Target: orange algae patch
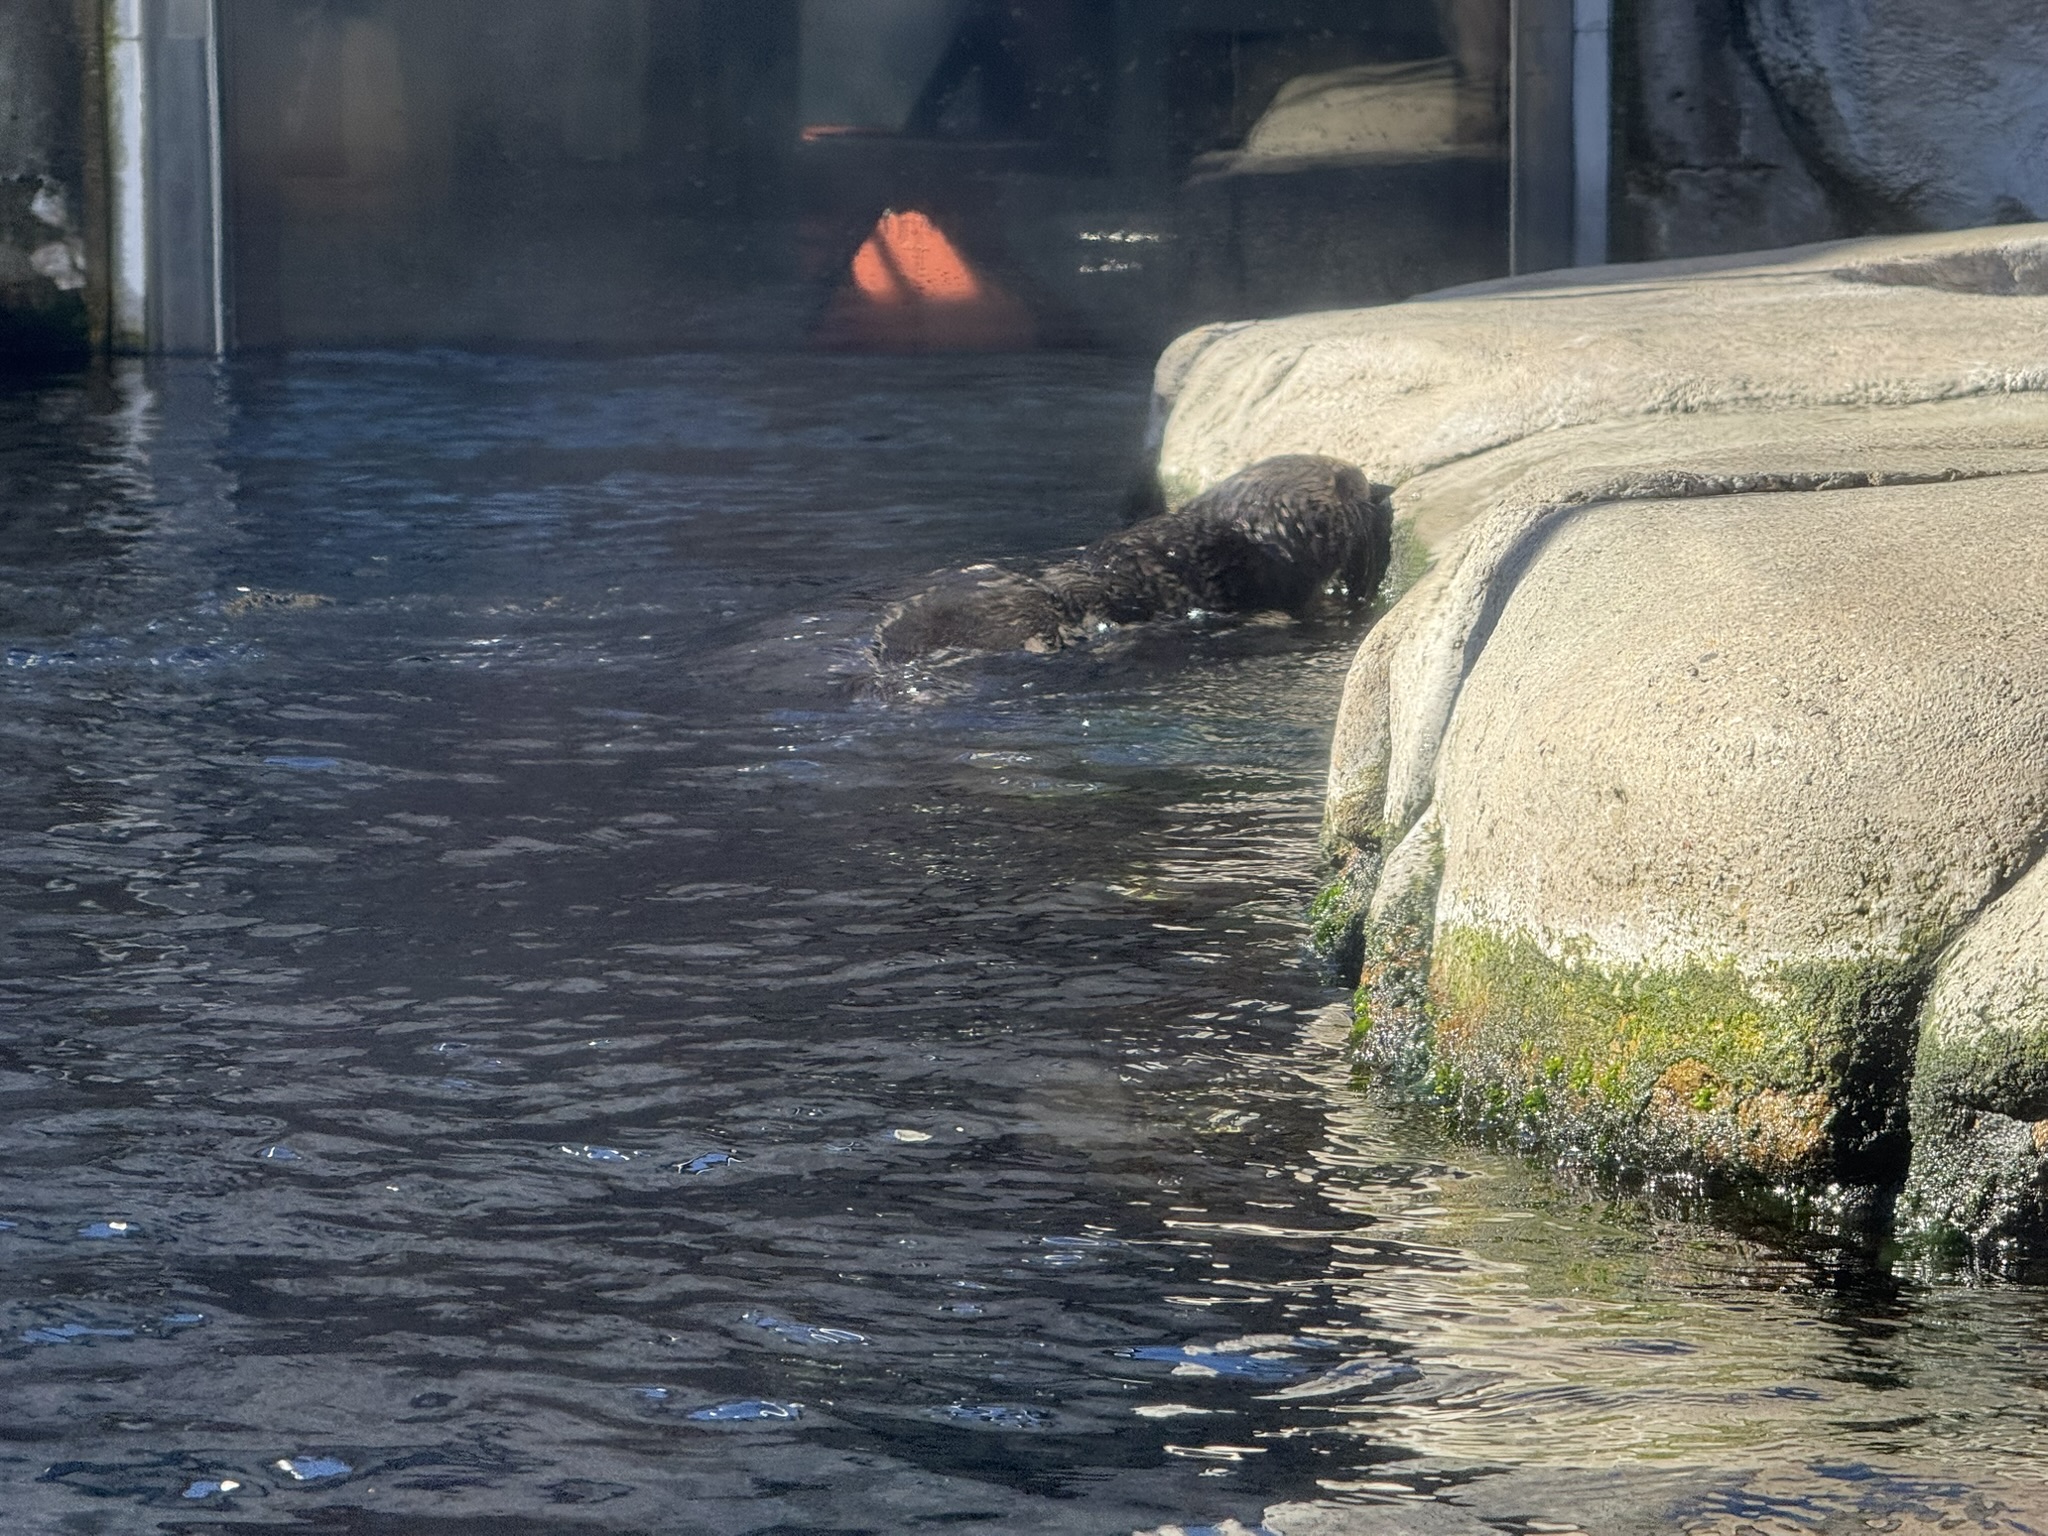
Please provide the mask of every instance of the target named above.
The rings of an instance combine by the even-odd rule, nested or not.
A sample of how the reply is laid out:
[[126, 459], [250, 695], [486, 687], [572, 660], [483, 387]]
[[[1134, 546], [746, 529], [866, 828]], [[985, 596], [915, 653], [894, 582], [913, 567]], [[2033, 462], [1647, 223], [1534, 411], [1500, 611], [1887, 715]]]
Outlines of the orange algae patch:
[[980, 274], [934, 221], [922, 212], [887, 210], [853, 257], [846, 280], [830, 304], [814, 338], [823, 346], [861, 350], [1005, 350], [1034, 346], [1037, 330], [1028, 308], [998, 285]]

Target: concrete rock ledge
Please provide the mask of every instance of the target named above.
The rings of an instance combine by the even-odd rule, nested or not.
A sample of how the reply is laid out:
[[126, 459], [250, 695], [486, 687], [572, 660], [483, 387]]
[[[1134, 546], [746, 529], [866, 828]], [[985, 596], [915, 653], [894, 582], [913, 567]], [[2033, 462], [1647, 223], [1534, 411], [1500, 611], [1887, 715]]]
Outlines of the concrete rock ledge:
[[1480, 1122], [1594, 1157], [1843, 1190], [1880, 1213], [1898, 1194], [1900, 1226], [1993, 1263], [2048, 1257], [2048, 876], [2035, 867], [2048, 832], [2048, 225], [1833, 244], [1737, 258], [1556, 274], [1450, 291], [1400, 305], [1198, 330], [1173, 345], [1159, 366], [1160, 475], [1170, 502], [1274, 454], [1327, 454], [1392, 487], [1401, 596], [1357, 652], [1336, 724], [1324, 840], [1335, 877], [1314, 912], [1318, 942], [1356, 975], [1362, 1058]]

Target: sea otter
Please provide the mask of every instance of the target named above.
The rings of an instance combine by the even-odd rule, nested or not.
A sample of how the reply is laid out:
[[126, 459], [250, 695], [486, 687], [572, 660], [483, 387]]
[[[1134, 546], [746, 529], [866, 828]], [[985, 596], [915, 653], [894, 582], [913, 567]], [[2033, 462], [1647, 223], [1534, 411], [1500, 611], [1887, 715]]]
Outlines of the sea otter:
[[893, 663], [946, 650], [1056, 650], [1101, 628], [1196, 612], [1304, 611], [1334, 586], [1354, 602], [1373, 597], [1390, 561], [1391, 512], [1386, 489], [1372, 485], [1352, 466], [1320, 456], [1294, 455], [1266, 459], [1213, 486], [1177, 510], [1151, 517], [1046, 567], [1034, 577], [983, 564], [942, 575], [924, 591], [890, 607], [875, 632], [876, 659]]

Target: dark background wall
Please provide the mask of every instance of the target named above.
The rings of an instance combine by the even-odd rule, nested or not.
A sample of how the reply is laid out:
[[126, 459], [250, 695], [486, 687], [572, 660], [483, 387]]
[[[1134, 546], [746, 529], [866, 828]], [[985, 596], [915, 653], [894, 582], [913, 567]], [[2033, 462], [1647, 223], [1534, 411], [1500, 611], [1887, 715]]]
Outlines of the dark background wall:
[[1855, 6], [1802, 0], [1617, 0], [1615, 256], [1627, 260], [1766, 248], [1866, 233], [1944, 228], [2048, 218], [2048, 7], [2037, 0], [1868, 0]]
[[795, 269], [791, 198], [799, 54], [795, 0], [546, 0], [441, 0], [424, 4], [226, 0], [222, 7], [230, 231], [236, 343], [243, 347], [412, 343], [640, 346], [686, 341], [714, 346], [787, 339], [785, 288]]
[[[1454, 163], [1284, 165], [1233, 159], [1275, 94], [1304, 75], [1445, 57], [1451, 35], [1431, 0], [722, 0], [222, 0], [234, 340], [243, 348], [431, 342], [478, 346], [799, 346], [813, 340], [857, 249], [888, 208], [927, 214], [978, 272], [1020, 300], [1041, 343], [1150, 347], [1197, 320], [1390, 297], [1503, 270], [1503, 133], [1484, 111]], [[1487, 53], [1474, 97], [1490, 104], [1503, 93], [1502, 60]], [[1455, 16], [1507, 0], [1445, 0]]]
[[97, 65], [90, 19], [98, 7], [75, 0], [5, 0], [0, 5], [0, 370], [73, 360], [86, 355], [99, 311], [88, 254], [89, 225], [99, 206], [98, 168], [87, 151], [96, 142], [86, 127], [97, 111], [91, 94]]
[[[925, 212], [978, 272], [1029, 307], [1039, 343], [1149, 348], [1195, 322], [1387, 300], [1506, 268], [1506, 0], [617, 0], [221, 0], [230, 309], [237, 345], [796, 346], [816, 343], [856, 250], [886, 208]], [[1790, 0], [1615, 0], [1613, 253], [1620, 260], [1762, 248], [1859, 233], [2035, 218], [2048, 212], [2048, 7], [2035, 0], [1865, 0], [1855, 7]], [[0, 368], [76, 359], [106, 328], [103, 0], [0, 0]], [[1360, 100], [1413, 102], [1435, 137], [1380, 140]], [[1349, 126], [1325, 144], [1298, 129], [1324, 121]]]

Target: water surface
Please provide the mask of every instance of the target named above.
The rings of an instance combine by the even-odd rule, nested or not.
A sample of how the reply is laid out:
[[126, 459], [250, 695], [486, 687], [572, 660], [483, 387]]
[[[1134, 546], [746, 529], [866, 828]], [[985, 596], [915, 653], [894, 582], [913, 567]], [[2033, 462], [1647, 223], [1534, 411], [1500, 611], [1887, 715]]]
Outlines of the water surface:
[[1104, 359], [534, 361], [422, 355], [311, 357], [247, 368], [172, 367], [0, 397], [0, 1104], [0, 1526], [38, 1531], [699, 1532], [1119, 1532], [1240, 1522], [1294, 1532], [2047, 1530], [2048, 1310], [2039, 1291], [1859, 1274], [1818, 1247], [1559, 1181], [1366, 1103], [1345, 1077], [1340, 1001], [1300, 956], [1323, 753], [1355, 628], [1169, 626], [1082, 654], [945, 667], [867, 687], [850, 637], [927, 568], [1072, 545], [1114, 528], [1145, 406], [1142, 374]]

